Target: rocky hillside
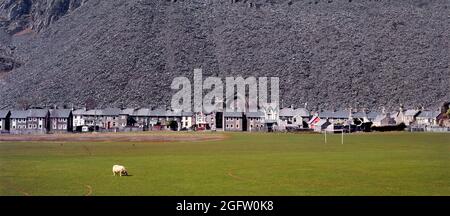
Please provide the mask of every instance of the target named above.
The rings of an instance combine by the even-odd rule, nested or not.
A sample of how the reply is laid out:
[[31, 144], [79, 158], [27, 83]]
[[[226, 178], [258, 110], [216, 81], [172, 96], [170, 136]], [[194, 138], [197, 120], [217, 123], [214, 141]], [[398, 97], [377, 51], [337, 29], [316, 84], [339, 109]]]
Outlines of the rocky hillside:
[[39, 31], [49, 26], [63, 16], [68, 14], [84, 4], [88, 0], [3, 0], [0, 4], [0, 26], [4, 27], [10, 34], [15, 34], [28, 29]]
[[117, 0], [113, 1], [97, 0], [4, 0], [0, 5], [0, 36], [7, 34], [0, 42], [0, 107], [16, 106], [19, 100], [28, 100], [32, 105], [67, 104], [81, 105], [90, 97], [101, 106], [157, 106], [169, 103], [173, 93], [169, 88], [173, 78], [180, 75], [192, 78], [193, 68], [203, 68], [205, 76], [279, 76], [283, 104], [301, 106], [307, 101], [311, 108], [366, 107], [396, 107], [401, 103], [407, 106], [437, 107], [445, 100], [450, 100], [449, 39], [450, 2], [446, 0], [406, 0], [402, 1], [380, 0], [226, 0]]

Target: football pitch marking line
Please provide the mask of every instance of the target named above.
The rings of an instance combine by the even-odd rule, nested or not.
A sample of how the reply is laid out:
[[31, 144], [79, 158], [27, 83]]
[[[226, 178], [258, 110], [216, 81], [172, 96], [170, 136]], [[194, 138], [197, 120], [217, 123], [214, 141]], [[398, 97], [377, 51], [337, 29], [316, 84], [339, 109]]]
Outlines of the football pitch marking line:
[[229, 176], [235, 179], [240, 180], [245, 180], [245, 181], [247, 180], [235, 175], [230, 171], [226, 174]]
[[32, 196], [30, 194], [26, 192], [19, 189], [18, 191], [24, 195], [25, 196]]
[[5, 181], [7, 185], [11, 186], [9, 187], [16, 191], [24, 195], [25, 196], [32, 196], [30, 195], [32, 194], [28, 193], [20, 188], [12, 182], [10, 181]]
[[89, 185], [85, 185], [85, 186], [87, 189], [87, 194], [86, 192], [85, 196], [91, 196], [91, 195], [93, 191], [92, 187]]
[[231, 178], [242, 181], [256, 182], [257, 181], [241, 177], [233, 174], [232, 171], [233, 170], [229, 170], [227, 173], [227, 176], [231, 177]]

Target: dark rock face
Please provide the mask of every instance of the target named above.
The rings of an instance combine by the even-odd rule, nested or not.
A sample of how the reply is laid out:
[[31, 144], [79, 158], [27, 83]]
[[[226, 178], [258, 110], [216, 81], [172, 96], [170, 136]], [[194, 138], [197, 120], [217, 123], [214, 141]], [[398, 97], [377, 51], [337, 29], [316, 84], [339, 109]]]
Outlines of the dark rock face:
[[[100, 106], [157, 106], [170, 104], [171, 97], [174, 92], [169, 89], [172, 79], [177, 76], [185, 76], [192, 79], [193, 68], [202, 68], [205, 76], [279, 76], [283, 104], [302, 106], [306, 101], [312, 109], [357, 107], [379, 108], [383, 106], [394, 109], [400, 105], [438, 108], [443, 101], [450, 100], [449, 0], [428, 1], [412, 0], [401, 1], [295, 0], [274, 1], [266, 0], [201, 1], [131, 0], [103, 1], [99, 0], [79, 1], [49, 1], [32, 1], [31, 9], [24, 7], [19, 10], [40, 15], [43, 19], [33, 19], [28, 25], [37, 32], [26, 38], [13, 36], [14, 54], [23, 64], [0, 78], [0, 107], [16, 106], [18, 98], [27, 98], [33, 105], [64, 104], [82, 105], [87, 98], [94, 98]], [[0, 17], [11, 14], [7, 20], [18, 16], [6, 2], [0, 3]]]
[[0, 26], [6, 27], [7, 31], [13, 34], [24, 30], [30, 28], [36, 31], [39, 31], [56, 21], [61, 17], [71, 12], [86, 2], [88, 0], [5, 0], [0, 3], [0, 20], [4, 20]]

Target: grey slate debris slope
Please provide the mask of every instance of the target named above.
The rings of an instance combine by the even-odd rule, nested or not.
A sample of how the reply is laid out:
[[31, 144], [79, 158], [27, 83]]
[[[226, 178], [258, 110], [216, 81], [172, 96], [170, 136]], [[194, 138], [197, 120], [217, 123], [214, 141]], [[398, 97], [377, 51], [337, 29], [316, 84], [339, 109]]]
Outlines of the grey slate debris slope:
[[[253, 0], [208, 1], [200, 0], [127, 0], [105, 1], [100, 0], [78, 1], [63, 0], [43, 1], [38, 0], [14, 1], [7, 0], [0, 3], [0, 21], [3, 25], [3, 30], [12, 35], [10, 42], [0, 42], [0, 65], [6, 72], [0, 72], [0, 107], [15, 107], [19, 100], [28, 100], [31, 105], [41, 106], [51, 104], [81, 105], [89, 98], [94, 98], [99, 106], [154, 106], [168, 105], [174, 92], [169, 89], [172, 79], [177, 76], [192, 78], [194, 68], [203, 68], [204, 76], [279, 76], [283, 104], [301, 107], [306, 101], [311, 109], [345, 108], [349, 107], [390, 108], [398, 107], [400, 103], [406, 106], [438, 107], [444, 100], [450, 100], [449, 44], [450, 0], [360, 1], [338, 0]], [[25, 26], [31, 30], [19, 33], [11, 30], [11, 17], [5, 16], [12, 9], [5, 9], [4, 2], [32, 2], [31, 8], [51, 8], [52, 3], [63, 2], [62, 12], [57, 7], [42, 13], [32, 13], [38, 9], [27, 10], [12, 17], [32, 16]], [[13, 48], [12, 54], [2, 54], [2, 47]], [[12, 68], [9, 61], [18, 62]]]

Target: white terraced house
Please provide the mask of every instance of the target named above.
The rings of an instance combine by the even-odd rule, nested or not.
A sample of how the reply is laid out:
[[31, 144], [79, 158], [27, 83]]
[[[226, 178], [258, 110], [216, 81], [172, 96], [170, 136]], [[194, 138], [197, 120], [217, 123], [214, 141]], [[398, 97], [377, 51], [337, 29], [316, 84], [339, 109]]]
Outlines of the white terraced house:
[[193, 123], [193, 113], [191, 112], [182, 112], [181, 125], [181, 129], [190, 129], [192, 127]]

